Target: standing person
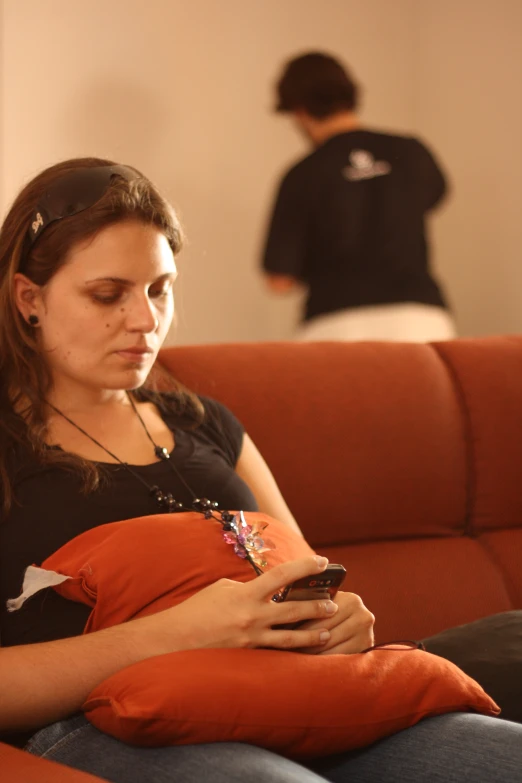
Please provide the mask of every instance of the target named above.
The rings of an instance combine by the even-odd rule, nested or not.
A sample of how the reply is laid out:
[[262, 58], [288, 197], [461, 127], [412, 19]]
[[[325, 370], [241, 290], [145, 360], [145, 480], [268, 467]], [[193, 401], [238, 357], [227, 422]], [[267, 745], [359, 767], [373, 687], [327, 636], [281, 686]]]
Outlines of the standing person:
[[[170, 512], [173, 495], [191, 508], [195, 497], [214, 497], [220, 506], [269, 513], [298, 533], [299, 529], [265, 462], [233, 413], [219, 403], [178, 388], [172, 393], [155, 393], [146, 381], [173, 319], [176, 264], [182, 241], [176, 215], [147, 178], [132, 168], [92, 158], [66, 161], [42, 172], [18, 195], [0, 231], [0, 442], [0, 732], [13, 732], [21, 746], [23, 732], [30, 734], [27, 751], [97, 775], [112, 783], [311, 783], [430, 783], [435, 780], [511, 783], [522, 766], [522, 725], [470, 713], [437, 716], [361, 750], [324, 758], [304, 766], [262, 748], [244, 743], [224, 742], [152, 748], [131, 746], [95, 729], [80, 712], [87, 695], [103, 680], [133, 663], [173, 651], [201, 648], [274, 647], [322, 655], [359, 653], [373, 643], [373, 616], [355, 594], [340, 592], [332, 600], [274, 603], [269, 597], [296, 579], [325, 570], [326, 558], [311, 557], [286, 562], [245, 583], [220, 579], [171, 609], [82, 635], [91, 608], [48, 590], [33, 596], [19, 612], [6, 612], [6, 600], [19, 592], [26, 564], [38, 563], [84, 531], [119, 520]], [[281, 630], [276, 626], [298, 620], [297, 629]]]
[[446, 193], [445, 178], [433, 156], [418, 139], [374, 131], [363, 126], [358, 116], [358, 87], [336, 59], [321, 53], [307, 53], [288, 62], [277, 86], [277, 112], [288, 113], [315, 150], [288, 171], [281, 183], [269, 227], [263, 261], [268, 287], [275, 293], [286, 293], [303, 284], [308, 289], [305, 310], [298, 337], [310, 340], [353, 340], [370, 339], [424, 342], [455, 337], [455, 330], [443, 291], [431, 272], [425, 226], [427, 213], [440, 204]]

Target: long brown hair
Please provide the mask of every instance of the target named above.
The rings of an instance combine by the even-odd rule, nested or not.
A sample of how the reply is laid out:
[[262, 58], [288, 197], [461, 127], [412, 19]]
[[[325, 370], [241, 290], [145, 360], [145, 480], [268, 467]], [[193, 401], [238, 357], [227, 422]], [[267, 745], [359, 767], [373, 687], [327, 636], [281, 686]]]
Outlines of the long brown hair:
[[[29, 252], [24, 254], [24, 248], [31, 217], [44, 194], [64, 176], [81, 169], [114, 165], [112, 161], [95, 158], [80, 158], [61, 162], [43, 171], [26, 185], [15, 200], [0, 230], [0, 490], [3, 512], [7, 513], [13, 501], [13, 465], [20, 450], [31, 453], [42, 463], [53, 463], [80, 473], [85, 491], [93, 491], [99, 483], [99, 472], [93, 463], [57, 449], [45, 448], [46, 429], [45, 400], [51, 385], [50, 372], [39, 349], [34, 330], [21, 315], [14, 300], [13, 281], [24, 256], [23, 273], [38, 286], [45, 286], [66, 262], [68, 253], [73, 245], [92, 236], [109, 225], [129, 219], [155, 225], [164, 233], [174, 253], [178, 253], [182, 244], [182, 232], [174, 210], [148, 179], [136, 170], [137, 178], [129, 181], [122, 177], [113, 177], [104, 194], [96, 204], [82, 212], [50, 224]], [[189, 425], [201, 419], [201, 404], [196, 396], [173, 383], [176, 408]], [[151, 397], [144, 390], [135, 392], [136, 399]]]

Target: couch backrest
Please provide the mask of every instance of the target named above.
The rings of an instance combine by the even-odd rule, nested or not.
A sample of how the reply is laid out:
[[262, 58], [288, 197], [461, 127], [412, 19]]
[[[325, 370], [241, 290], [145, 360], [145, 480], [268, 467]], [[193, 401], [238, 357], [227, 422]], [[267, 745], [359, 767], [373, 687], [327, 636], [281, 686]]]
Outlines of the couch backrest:
[[522, 338], [491, 338], [430, 345], [374, 343], [282, 343], [169, 347], [161, 353], [161, 361], [176, 377], [195, 391], [217, 397], [236, 413], [268, 461], [291, 508], [313, 543], [324, 545], [407, 537], [454, 535], [487, 529], [516, 527], [522, 525], [522, 495], [520, 479], [522, 464]]
[[181, 381], [194, 390], [220, 399], [237, 414], [271, 467], [283, 493], [310, 543], [350, 568], [350, 589], [361, 594], [381, 619], [384, 635], [425, 634], [491, 613], [522, 607], [522, 337], [497, 337], [427, 345], [382, 343], [290, 343], [183, 346], [163, 350], [160, 361]]

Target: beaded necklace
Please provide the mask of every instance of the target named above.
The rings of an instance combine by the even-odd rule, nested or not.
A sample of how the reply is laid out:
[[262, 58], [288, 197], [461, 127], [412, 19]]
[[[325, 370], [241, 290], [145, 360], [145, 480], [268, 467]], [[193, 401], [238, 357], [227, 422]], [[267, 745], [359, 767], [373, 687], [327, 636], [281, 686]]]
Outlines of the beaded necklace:
[[48, 402], [48, 406], [91, 441], [108, 454], [147, 489], [149, 494], [164, 513], [174, 513], [184, 511], [195, 511], [201, 513], [205, 519], [214, 519], [222, 525], [224, 542], [234, 546], [235, 554], [249, 562], [258, 576], [262, 573], [267, 564], [263, 554], [271, 548], [261, 536], [266, 525], [255, 521], [251, 523], [245, 519], [243, 511], [234, 514], [227, 510], [220, 510], [218, 502], [196, 497], [192, 489], [176, 467], [167, 448], [156, 444], [149, 432], [144, 421], [139, 412], [131, 395], [127, 394], [130, 403], [147, 436], [153, 447], [153, 452], [157, 459], [167, 463], [173, 472], [194, 498], [189, 508], [176, 500], [171, 492], [162, 490], [158, 485], [150, 485], [140, 474], [101, 443], [55, 406]]

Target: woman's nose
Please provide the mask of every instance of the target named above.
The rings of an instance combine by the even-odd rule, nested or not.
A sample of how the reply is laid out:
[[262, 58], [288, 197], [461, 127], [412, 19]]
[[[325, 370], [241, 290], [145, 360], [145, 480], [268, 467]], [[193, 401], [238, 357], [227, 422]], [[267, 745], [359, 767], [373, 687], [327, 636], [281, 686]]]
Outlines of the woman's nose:
[[149, 297], [147, 295], [138, 297], [129, 304], [129, 308], [127, 313], [126, 324], [128, 331], [138, 331], [142, 333], [150, 333], [155, 331], [158, 326], [158, 317], [154, 306]]

